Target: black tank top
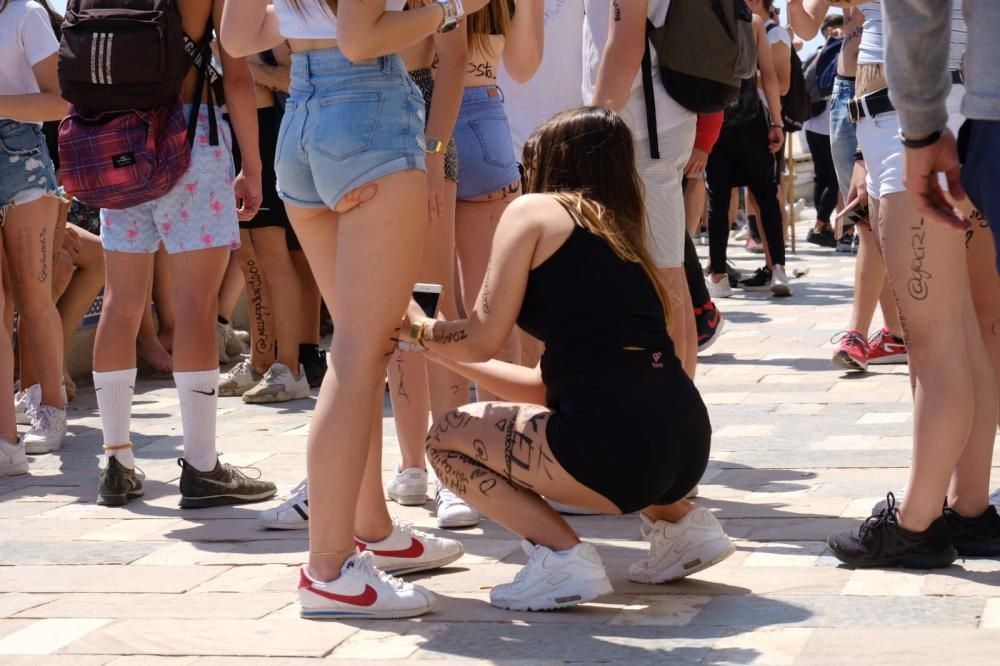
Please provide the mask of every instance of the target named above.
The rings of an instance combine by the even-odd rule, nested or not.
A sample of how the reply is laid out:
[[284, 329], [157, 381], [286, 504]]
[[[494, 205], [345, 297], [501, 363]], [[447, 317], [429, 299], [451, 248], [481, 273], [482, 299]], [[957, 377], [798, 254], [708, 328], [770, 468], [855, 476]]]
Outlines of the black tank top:
[[542, 362], [542, 377], [548, 385], [553, 376], [585, 367], [589, 359], [618, 355], [625, 346], [664, 352], [668, 359], [673, 355], [673, 345], [667, 332], [662, 304], [648, 276], [638, 263], [627, 262], [618, 257], [603, 239], [577, 225], [567, 240], [545, 261], [530, 272], [518, 321], [522, 329], [544, 342], [546, 347]]

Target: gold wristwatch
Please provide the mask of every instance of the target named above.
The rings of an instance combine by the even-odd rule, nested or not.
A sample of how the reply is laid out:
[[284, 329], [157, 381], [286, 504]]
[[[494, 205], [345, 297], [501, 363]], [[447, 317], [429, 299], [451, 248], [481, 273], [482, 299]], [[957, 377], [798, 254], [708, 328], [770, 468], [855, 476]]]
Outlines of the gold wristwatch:
[[428, 154], [437, 154], [444, 155], [447, 150], [447, 144], [437, 138], [431, 137], [427, 137], [425, 140], [425, 152]]

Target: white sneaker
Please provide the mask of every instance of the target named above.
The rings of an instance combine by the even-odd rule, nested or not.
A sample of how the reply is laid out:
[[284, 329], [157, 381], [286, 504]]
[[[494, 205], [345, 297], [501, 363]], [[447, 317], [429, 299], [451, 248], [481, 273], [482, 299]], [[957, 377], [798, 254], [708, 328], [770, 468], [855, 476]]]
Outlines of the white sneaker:
[[24, 446], [21, 442], [12, 444], [0, 439], [0, 477], [13, 476], [24, 474], [28, 472], [29, 467]]
[[538, 546], [524, 540], [521, 546], [529, 556], [528, 564], [516, 574], [513, 583], [498, 585], [490, 591], [490, 604], [500, 608], [518, 611], [537, 611], [558, 609], [588, 602], [613, 591], [612, 586], [600, 557], [593, 545], [582, 542], [570, 550], [557, 553], [544, 546]]
[[23, 391], [18, 391], [15, 395], [15, 407], [16, 423], [19, 425], [30, 425], [32, 421], [31, 418], [31, 412], [41, 403], [41, 389], [40, 384], [36, 384]]
[[748, 224], [745, 224], [735, 231], [733, 238], [736, 241], [744, 241], [750, 237], [750, 230]]
[[583, 516], [588, 515], [600, 515], [600, 512], [595, 511], [588, 509], [558, 502], [549, 498], [545, 498], [545, 501], [555, 510], [561, 514], [568, 515], [579, 515]]
[[298, 376], [295, 376], [287, 366], [281, 363], [274, 362], [257, 385], [246, 391], [243, 395], [243, 401], [250, 404], [277, 403], [308, 398], [310, 394], [310, 388], [303, 368], [300, 363]]
[[790, 286], [783, 266], [778, 265], [774, 265], [772, 271], [772, 276], [771, 291], [774, 296], [781, 297], [787, 297], [792, 296], [792, 291]]
[[711, 512], [702, 506], [691, 511], [678, 523], [659, 521], [654, 523], [641, 513], [642, 524], [641, 529], [643, 538], [650, 542], [650, 550], [647, 558], [630, 566], [630, 579], [637, 583], [657, 584], [677, 580], [721, 562], [735, 552], [735, 548]]
[[410, 468], [398, 472], [388, 485], [387, 492], [389, 499], [405, 506], [421, 506], [427, 501], [428, 481], [428, 474], [426, 470], [418, 468]]
[[700, 490], [699, 485], [695, 485], [693, 489], [687, 494], [686, 499], [693, 499], [698, 497]]
[[446, 487], [442, 486], [439, 481], [436, 496], [436, 511], [438, 526], [445, 529], [450, 529], [468, 527], [473, 527], [479, 524], [481, 518], [479, 512], [461, 499]]
[[379, 542], [366, 542], [356, 538], [357, 547], [360, 551], [371, 553], [374, 558], [375, 566], [384, 571], [395, 575], [399, 575], [434, 569], [443, 567], [459, 559], [464, 552], [462, 545], [456, 540], [437, 537], [415, 529], [406, 522], [394, 518], [392, 531], [389, 536]]
[[218, 393], [219, 397], [230, 397], [241, 396], [260, 383], [264, 376], [256, 371], [248, 357], [232, 368], [219, 379]]
[[723, 279], [718, 282], [714, 281], [711, 276], [707, 277], [706, 280], [707, 289], [709, 294], [712, 299], [725, 298], [730, 298], [734, 294], [727, 274]]
[[25, 453], [33, 455], [52, 452], [60, 449], [67, 431], [66, 411], [46, 405], [41, 405], [32, 411], [32, 422], [31, 427], [23, 438]]
[[433, 609], [435, 598], [430, 591], [389, 575], [377, 569], [370, 553], [361, 553], [350, 556], [343, 566], [339, 578], [329, 582], [320, 582], [313, 579], [303, 567], [300, 571], [299, 595], [301, 607], [300, 617], [312, 619], [383, 618], [407, 618], [423, 614]]
[[226, 350], [231, 359], [236, 359], [249, 352], [250, 334], [245, 331], [239, 331], [233, 328], [231, 323], [227, 328], [225, 339], [226, 346]]
[[228, 352], [228, 333], [231, 329], [231, 326], [217, 322], [216, 336], [217, 338], [217, 346], [220, 363], [230, 363], [233, 359]]
[[262, 511], [258, 516], [258, 522], [261, 527], [269, 529], [295, 530], [308, 528], [309, 510], [308, 502], [307, 481], [305, 479], [291, 490], [291, 496], [280, 505], [276, 507]]

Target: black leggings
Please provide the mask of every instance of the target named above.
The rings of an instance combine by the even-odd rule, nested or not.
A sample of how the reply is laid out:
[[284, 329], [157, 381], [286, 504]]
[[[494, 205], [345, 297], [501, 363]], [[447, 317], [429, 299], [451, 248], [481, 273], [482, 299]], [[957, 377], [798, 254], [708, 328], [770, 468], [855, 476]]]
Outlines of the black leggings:
[[821, 222], [830, 223], [832, 214], [836, 207], [839, 187], [831, 151], [831, 136], [809, 131], [805, 132], [808, 146], [813, 158], [814, 170], [814, 202], [817, 212], [817, 220]]
[[704, 276], [698, 255], [690, 234], [685, 233], [685, 247], [684, 268], [692, 303], [695, 308], [701, 307], [710, 301]]
[[754, 196], [760, 210], [762, 226], [773, 264], [785, 265], [785, 247], [782, 221], [777, 193], [778, 189], [775, 156], [768, 150], [768, 128], [764, 116], [761, 112], [754, 120], [740, 126], [724, 128], [709, 158], [707, 168], [707, 184], [709, 192], [709, 224], [711, 271], [715, 274], [726, 274], [726, 256], [729, 237], [729, 208], [732, 188], [743, 184]]

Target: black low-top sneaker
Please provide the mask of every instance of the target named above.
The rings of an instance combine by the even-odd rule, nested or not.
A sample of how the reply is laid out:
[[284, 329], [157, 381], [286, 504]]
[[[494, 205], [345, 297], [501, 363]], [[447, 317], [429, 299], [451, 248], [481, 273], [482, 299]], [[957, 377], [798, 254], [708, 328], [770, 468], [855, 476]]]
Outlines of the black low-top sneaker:
[[314, 345], [300, 345], [299, 356], [299, 362], [303, 367], [310, 388], [316, 388], [321, 385], [327, 370], [327, 359], [326, 354]]
[[990, 505], [982, 515], [972, 518], [965, 517], [953, 509], [944, 508], [944, 516], [956, 550], [961, 556], [983, 557], [1000, 555], [1000, 516], [994, 506]]
[[923, 532], [912, 532], [900, 526], [897, 519], [895, 498], [889, 492], [884, 510], [865, 520], [858, 530], [835, 533], [826, 541], [836, 557], [842, 562], [853, 567], [891, 567], [900, 566], [919, 569], [946, 568], [958, 557], [945, 518], [942, 514]]
[[135, 469], [130, 469], [122, 465], [115, 456], [110, 456], [105, 468], [101, 470], [99, 481], [99, 489], [97, 504], [104, 506], [123, 506], [132, 500], [144, 496], [144, 491], [142, 482]]
[[187, 463], [184, 458], [178, 458], [178, 464], [182, 469], [180, 484], [181, 499], [179, 503], [181, 508], [199, 508], [260, 502], [272, 498], [276, 493], [276, 484], [247, 476], [242, 469], [252, 469], [260, 474], [255, 468], [240, 468], [217, 461], [215, 468], [209, 472], [202, 472]]
[[758, 268], [750, 277], [740, 280], [739, 286], [745, 290], [749, 291], [770, 289], [772, 282], [772, 271], [766, 267]]

